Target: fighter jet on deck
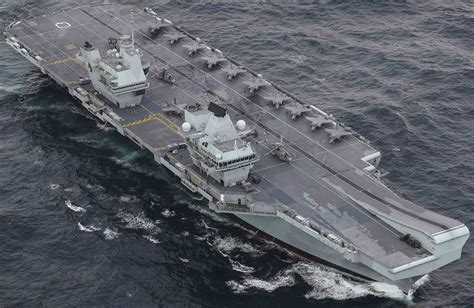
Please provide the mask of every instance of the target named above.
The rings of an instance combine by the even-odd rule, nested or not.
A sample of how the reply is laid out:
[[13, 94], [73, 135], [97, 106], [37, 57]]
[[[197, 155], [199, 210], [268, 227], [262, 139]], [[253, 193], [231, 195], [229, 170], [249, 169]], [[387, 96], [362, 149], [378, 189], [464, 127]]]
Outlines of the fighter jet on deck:
[[228, 80], [231, 80], [239, 74], [242, 73], [246, 72], [246, 70], [239, 66], [236, 66], [232, 64], [230, 66], [223, 69], [223, 70], [227, 75]]
[[227, 75], [227, 79], [230, 80], [235, 79], [233, 78], [239, 74], [244, 73], [247, 71], [241, 66], [237, 66], [233, 64], [223, 69], [223, 70]]
[[265, 95], [264, 99], [271, 102], [276, 108], [277, 109], [286, 101], [291, 99], [291, 98], [285, 95], [283, 95], [280, 93], [277, 93], [266, 96]]
[[353, 132], [350, 128], [337, 126], [339, 127], [332, 129], [326, 129], [324, 130], [330, 134], [330, 141], [328, 142], [332, 143], [339, 142], [343, 137], [352, 135], [354, 133]]
[[205, 56], [201, 58], [206, 61], [208, 69], [211, 69], [218, 64], [218, 63], [226, 60], [225, 58], [217, 54], [213, 53], [209, 56]]
[[207, 47], [204, 44], [194, 41], [191, 43], [182, 45], [187, 49], [188, 56], [192, 56], [198, 51]]
[[158, 22], [154, 25], [149, 27], [149, 33], [152, 39], [156, 39], [162, 30], [163, 29], [170, 26], [169, 24], [162, 21], [163, 22]]
[[313, 131], [327, 124], [333, 123], [333, 121], [327, 117], [325, 116], [319, 115], [315, 117], [307, 117], [305, 118], [311, 122], [310, 127], [311, 125], [311, 130], [313, 130]]
[[244, 81], [243, 83], [248, 86], [249, 93], [253, 93], [258, 90], [263, 86], [268, 84], [269, 83], [262, 78], [260, 77], [256, 78], [252, 78], [254, 79], [249, 81]]
[[288, 147], [283, 141], [283, 137], [280, 137], [280, 141], [278, 142], [272, 142], [268, 141], [267, 135], [265, 131], [264, 134], [264, 138], [263, 142], [265, 146], [269, 149], [269, 151], [266, 155], [270, 154], [285, 162], [291, 162], [294, 158], [294, 156], [290, 151]]
[[285, 108], [291, 115], [291, 119], [294, 120], [300, 116], [312, 110], [308, 105], [304, 105], [295, 103], [295, 105], [291, 106], [285, 106]]
[[180, 40], [181, 39], [187, 36], [181, 33], [172, 33], [170, 34], [166, 34], [163, 36], [167, 37], [170, 44], [174, 44]]

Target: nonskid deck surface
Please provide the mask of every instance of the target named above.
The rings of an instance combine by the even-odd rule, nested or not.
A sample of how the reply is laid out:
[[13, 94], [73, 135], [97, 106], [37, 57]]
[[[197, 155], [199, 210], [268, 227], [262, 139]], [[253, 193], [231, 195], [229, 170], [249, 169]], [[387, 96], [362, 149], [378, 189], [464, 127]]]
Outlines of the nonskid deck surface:
[[[75, 84], [80, 78], [88, 75], [86, 69], [74, 59], [80, 45], [87, 41], [105, 51], [108, 38], [130, 33], [132, 20], [135, 28], [135, 45], [152, 65], [148, 79], [150, 83], [141, 106], [124, 109], [109, 105], [123, 120], [124, 127], [140, 138], [152, 149], [158, 151], [169, 144], [183, 142], [183, 136], [180, 130], [182, 119], [162, 113], [164, 107], [171, 102], [185, 103], [202, 102], [215, 96], [227, 104], [228, 111], [234, 120], [243, 119], [259, 133], [257, 137], [251, 138], [260, 158], [253, 169], [262, 179], [253, 198], [260, 201], [285, 204], [297, 211], [299, 215], [313, 220], [342, 237], [365, 253], [388, 267], [395, 267], [421, 258], [429, 254], [426, 250], [413, 248], [398, 238], [402, 235], [370, 212], [379, 212], [403, 223], [421, 228], [429, 235], [461, 225], [458, 221], [433, 213], [397, 196], [380, 182], [363, 170], [370, 165], [361, 159], [378, 151], [354, 136], [349, 136], [338, 143], [330, 144], [328, 133], [323, 129], [312, 131], [308, 122], [303, 115], [293, 122], [283, 106], [277, 109], [263, 98], [281, 92], [270, 83], [253, 93], [249, 92], [244, 82], [256, 78], [249, 72], [243, 72], [230, 81], [222, 68], [232, 65], [229, 59], [222, 60], [210, 70], [202, 57], [216, 53], [209, 49], [201, 49], [190, 57], [184, 45], [194, 40], [186, 36], [172, 45], [164, 34], [179, 33], [174, 27], [168, 27], [153, 41], [148, 35], [148, 27], [156, 23], [153, 17], [131, 6], [111, 5], [106, 6], [79, 8], [22, 22], [9, 30], [24, 44], [41, 55], [47, 62], [46, 69], [66, 83]], [[274, 143], [281, 138], [290, 145], [295, 158], [291, 163], [285, 163], [271, 155], [263, 139], [264, 131]], [[159, 66], [168, 65], [176, 80], [173, 85], [157, 78], [155, 64]], [[189, 164], [189, 158], [180, 153], [182, 161]], [[287, 104], [296, 104], [293, 99]]]

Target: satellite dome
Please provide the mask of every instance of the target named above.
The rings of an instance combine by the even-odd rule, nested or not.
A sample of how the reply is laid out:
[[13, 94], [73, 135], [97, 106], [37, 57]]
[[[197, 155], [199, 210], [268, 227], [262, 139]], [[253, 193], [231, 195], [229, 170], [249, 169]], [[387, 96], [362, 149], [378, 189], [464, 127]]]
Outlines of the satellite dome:
[[222, 154], [218, 153], [217, 155], [216, 153], [216, 158], [217, 160], [221, 160], [222, 158]]
[[238, 129], [240, 130], [244, 130], [246, 127], [246, 122], [243, 120], [238, 120], [236, 124]]
[[184, 122], [182, 125], [182, 129], [184, 133], [188, 133], [191, 129], [191, 124], [187, 122]]

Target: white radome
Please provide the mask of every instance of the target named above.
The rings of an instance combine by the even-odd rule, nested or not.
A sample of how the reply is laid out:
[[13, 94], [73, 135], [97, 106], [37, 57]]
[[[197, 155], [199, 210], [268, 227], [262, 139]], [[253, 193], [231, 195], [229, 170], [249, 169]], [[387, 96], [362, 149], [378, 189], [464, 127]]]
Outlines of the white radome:
[[188, 133], [191, 129], [192, 127], [190, 123], [186, 122], [185, 122], [182, 124], [182, 128], [183, 132]]
[[217, 160], [221, 160], [222, 158], [222, 154], [218, 153], [217, 155], [216, 153], [216, 158]]
[[246, 127], [246, 122], [243, 120], [238, 120], [236, 124], [238, 129], [240, 130], [244, 130]]

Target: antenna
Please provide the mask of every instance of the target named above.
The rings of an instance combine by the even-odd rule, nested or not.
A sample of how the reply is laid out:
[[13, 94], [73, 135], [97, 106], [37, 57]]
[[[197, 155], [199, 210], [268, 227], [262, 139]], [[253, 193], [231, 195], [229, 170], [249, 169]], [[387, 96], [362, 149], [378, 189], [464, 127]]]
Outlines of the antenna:
[[132, 40], [132, 51], [135, 52], [135, 46], [134, 42], [135, 44], [134, 35], [134, 17], [133, 13], [134, 13], [133, 9], [130, 10], [131, 16], [131, 30], [132, 34], [131, 32]]

